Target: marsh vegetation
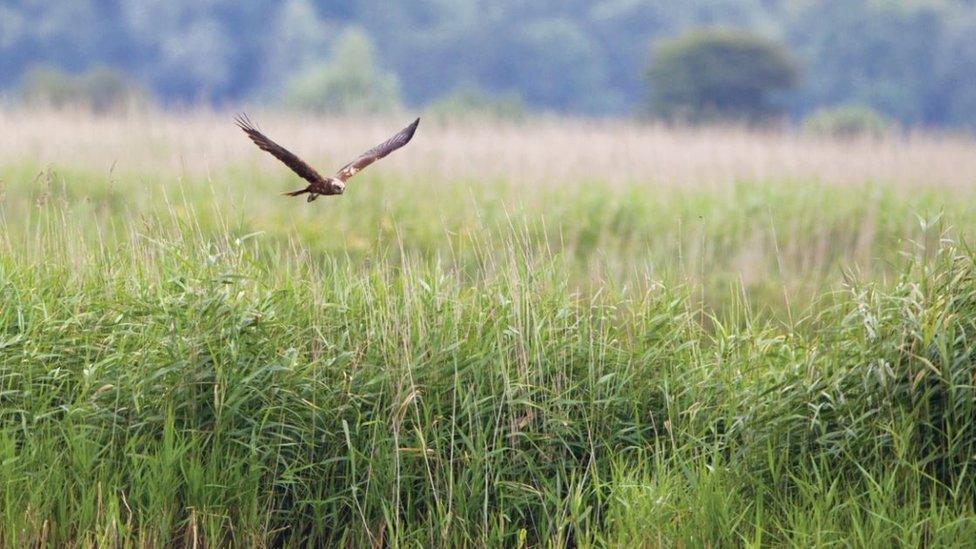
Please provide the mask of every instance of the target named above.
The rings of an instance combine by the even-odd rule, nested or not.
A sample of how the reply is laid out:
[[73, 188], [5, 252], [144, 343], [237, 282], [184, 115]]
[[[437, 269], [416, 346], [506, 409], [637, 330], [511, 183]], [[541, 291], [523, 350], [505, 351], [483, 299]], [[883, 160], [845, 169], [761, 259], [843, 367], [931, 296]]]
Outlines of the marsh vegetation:
[[[967, 243], [976, 225], [976, 158], [970, 138], [913, 134], [836, 140], [799, 134], [542, 119], [493, 124], [441, 121], [423, 126], [411, 149], [358, 176], [343, 197], [309, 204], [277, 196], [295, 186], [295, 178], [241, 137], [226, 112], [98, 117], [85, 114], [0, 111], [0, 545], [237, 545], [560, 546], [958, 545], [974, 539], [976, 264]], [[261, 126], [316, 164], [335, 165], [388, 134], [390, 120], [310, 119], [260, 113]]]

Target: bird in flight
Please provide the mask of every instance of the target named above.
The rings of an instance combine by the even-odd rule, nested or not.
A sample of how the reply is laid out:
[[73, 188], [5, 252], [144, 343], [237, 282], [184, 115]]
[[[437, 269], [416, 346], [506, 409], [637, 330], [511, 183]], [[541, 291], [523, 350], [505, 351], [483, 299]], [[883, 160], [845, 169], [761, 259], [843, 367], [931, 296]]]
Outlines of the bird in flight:
[[286, 196], [296, 196], [308, 194], [307, 202], [313, 201], [320, 195], [339, 195], [343, 194], [347, 180], [377, 160], [381, 159], [407, 144], [412, 138], [420, 122], [419, 118], [389, 139], [366, 152], [339, 170], [334, 177], [323, 177], [313, 168], [294, 154], [272, 141], [254, 127], [245, 113], [234, 118], [237, 124], [260, 149], [268, 152], [286, 165], [310, 184], [303, 189], [285, 193]]

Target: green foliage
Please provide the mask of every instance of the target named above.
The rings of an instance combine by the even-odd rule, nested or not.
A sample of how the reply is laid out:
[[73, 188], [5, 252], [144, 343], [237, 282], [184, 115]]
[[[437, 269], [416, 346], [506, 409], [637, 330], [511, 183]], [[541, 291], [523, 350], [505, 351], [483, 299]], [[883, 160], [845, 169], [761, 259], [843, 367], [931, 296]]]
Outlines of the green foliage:
[[[861, 104], [908, 124], [931, 123], [941, 118], [943, 78], [938, 74], [940, 62], [939, 42], [948, 38], [944, 31], [944, 23], [958, 16], [952, 9], [927, 2], [894, 2], [858, 1], [848, 3], [826, 2], [809, 2], [796, 12], [797, 22], [793, 33], [796, 49], [808, 65], [805, 97], [801, 98], [805, 105]], [[955, 68], [963, 73], [971, 70], [973, 59], [962, 62], [971, 69]]]
[[18, 95], [22, 103], [55, 107], [63, 107], [79, 101], [77, 88], [75, 80], [69, 75], [57, 69], [48, 67], [36, 67], [24, 75], [20, 84]]
[[77, 80], [77, 86], [86, 106], [96, 112], [103, 112], [136, 106], [146, 101], [146, 96], [133, 82], [128, 76], [116, 70], [104, 66], [94, 68], [80, 75]]
[[398, 83], [395, 74], [382, 72], [377, 66], [373, 46], [368, 36], [360, 30], [353, 29], [343, 33], [333, 51], [328, 64], [312, 67], [291, 78], [285, 87], [281, 103], [286, 107], [322, 113], [389, 113], [399, 108]]
[[976, 129], [976, 54], [976, 42], [972, 38], [976, 33], [976, 10], [960, 11], [946, 23], [935, 65], [937, 83], [934, 87], [931, 104], [934, 108], [928, 122], [932, 123], [958, 125], [972, 130]]
[[491, 94], [470, 85], [462, 85], [433, 103], [426, 108], [427, 114], [435, 118], [445, 119], [472, 118], [470, 117], [500, 120], [522, 120], [526, 115], [527, 107], [519, 96], [513, 93], [497, 95]]
[[861, 106], [843, 106], [832, 108], [820, 109], [807, 118], [803, 123], [803, 131], [811, 135], [836, 138], [869, 137], [883, 137], [896, 128], [896, 123], [877, 112], [869, 107]]
[[696, 31], [675, 39], [655, 44], [646, 76], [651, 86], [650, 109], [654, 114], [668, 118], [696, 121], [716, 119], [757, 121], [774, 115], [778, 112], [772, 101], [772, 94], [791, 89], [798, 80], [798, 66], [785, 47], [760, 37], [740, 31], [717, 29]]
[[[605, 85], [606, 76], [597, 45], [592, 37], [588, 36], [579, 25], [567, 18], [556, 18], [521, 25], [518, 34], [513, 37], [512, 68], [516, 80], [527, 101], [539, 107], [550, 106], [558, 110], [595, 111], [614, 110], [618, 101], [617, 94]], [[580, 93], [579, 90], [604, 90], [600, 93]]]
[[20, 101], [27, 105], [60, 108], [70, 107], [87, 109], [99, 113], [123, 110], [147, 105], [148, 100], [143, 91], [126, 75], [108, 67], [96, 67], [76, 76], [70, 75], [56, 69], [47, 67], [38, 67], [26, 74], [20, 85], [19, 92]]
[[[976, 228], [973, 202], [934, 190], [794, 185], [777, 181], [668, 191], [640, 183], [622, 188], [597, 182], [544, 189], [535, 198], [518, 177], [489, 185], [388, 179], [365, 184], [324, 210], [250, 199], [284, 182], [263, 180], [247, 165], [184, 181], [177, 201], [165, 200], [170, 178], [144, 173], [105, 175], [102, 166], [38, 174], [37, 165], [4, 166], [0, 258], [0, 546], [362, 546], [382, 540], [389, 546], [817, 546], [961, 546], [976, 536], [975, 426], [976, 257], [948, 233], [910, 214], [941, 208], [961, 231]], [[813, 288], [810, 298], [771, 314], [800, 285]], [[500, 196], [517, 195], [519, 208], [500, 207]], [[751, 283], [732, 266], [755, 272]], [[861, 269], [845, 269], [859, 252]]]
[[642, 79], [648, 43], [709, 26], [728, 26], [777, 37], [802, 59], [804, 79], [785, 99], [793, 114], [801, 116], [827, 105], [864, 104], [905, 124], [975, 127], [976, 119], [976, 49], [971, 38], [976, 32], [976, 4], [970, 1], [866, 0], [831, 1], [733, 0], [622, 0], [495, 2], [487, 9], [480, 0], [286, 0], [256, 0], [244, 3], [180, 0], [148, 3], [142, 0], [82, 1], [33, 0], [0, 4], [0, 88], [14, 86], [33, 66], [49, 64], [72, 73], [89, 66], [105, 64], [139, 76], [153, 94], [166, 102], [268, 100], [279, 97], [286, 78], [322, 62], [328, 47], [344, 28], [361, 27], [376, 41], [378, 57], [386, 69], [396, 74], [405, 100], [412, 105], [426, 105], [467, 81], [485, 90], [512, 90], [534, 109], [624, 115], [645, 108], [646, 86]]
[[335, 42], [340, 30], [336, 24], [327, 22], [318, 17], [313, 4], [308, 0], [289, 0], [283, 2], [270, 30], [271, 35], [276, 37], [267, 47], [261, 70], [262, 85], [257, 94], [263, 99], [273, 100], [279, 98], [283, 87], [291, 77], [315, 67], [327, 63], [330, 50], [329, 44]]

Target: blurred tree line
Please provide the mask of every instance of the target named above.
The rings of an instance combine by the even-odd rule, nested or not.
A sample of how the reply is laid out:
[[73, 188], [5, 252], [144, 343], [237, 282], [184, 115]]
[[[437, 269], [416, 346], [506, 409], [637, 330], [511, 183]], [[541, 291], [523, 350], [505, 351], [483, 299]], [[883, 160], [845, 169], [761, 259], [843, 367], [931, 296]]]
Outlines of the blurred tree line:
[[654, 70], [648, 70], [653, 44], [701, 27], [734, 27], [783, 44], [797, 64], [794, 85], [774, 101], [792, 115], [802, 115], [824, 106], [849, 105], [868, 107], [907, 124], [976, 127], [976, 3], [972, 0], [695, 0], [397, 0], [71, 0], [4, 0], [0, 5], [0, 88], [12, 95], [39, 64], [54, 67], [75, 76], [97, 66], [108, 66], [130, 76], [160, 101], [175, 104], [268, 100], [325, 111], [341, 109], [387, 110], [400, 103], [458, 105], [477, 99], [492, 108], [503, 103], [527, 108], [591, 114], [625, 114], [646, 111], [649, 93], [655, 95]]

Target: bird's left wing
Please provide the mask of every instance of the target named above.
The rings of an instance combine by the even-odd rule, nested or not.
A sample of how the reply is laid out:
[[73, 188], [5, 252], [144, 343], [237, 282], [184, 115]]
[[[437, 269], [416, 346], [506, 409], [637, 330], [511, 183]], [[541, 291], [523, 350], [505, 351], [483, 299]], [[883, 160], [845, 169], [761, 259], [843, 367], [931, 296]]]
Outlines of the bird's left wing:
[[272, 141], [254, 127], [246, 114], [242, 114], [235, 117], [235, 122], [250, 138], [259, 148], [271, 154], [286, 165], [305, 180], [313, 183], [323, 180], [318, 172], [294, 154]]
[[371, 149], [352, 162], [343, 167], [337, 174], [336, 177], [344, 182], [360, 171], [374, 162], [386, 156], [396, 150], [406, 145], [412, 138], [421, 120], [418, 118], [411, 124], [384, 142]]

